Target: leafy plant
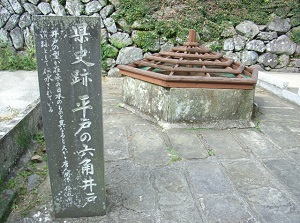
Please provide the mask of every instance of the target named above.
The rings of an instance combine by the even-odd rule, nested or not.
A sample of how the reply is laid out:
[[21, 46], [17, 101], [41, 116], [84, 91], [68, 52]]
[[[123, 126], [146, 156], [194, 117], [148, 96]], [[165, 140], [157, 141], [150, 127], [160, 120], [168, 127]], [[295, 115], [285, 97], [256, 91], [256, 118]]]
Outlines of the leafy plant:
[[[203, 0], [194, 0], [162, 1], [156, 0], [152, 1], [142, 0], [122, 0], [120, 3], [120, 7], [116, 15], [115, 19], [124, 19], [131, 25], [135, 21], [148, 21], [149, 25], [143, 30], [154, 30], [159, 37], [175, 38], [174, 36], [182, 38], [188, 34], [188, 29], [195, 29], [200, 35], [201, 40], [208, 42], [223, 39], [220, 35], [225, 27], [222, 26], [223, 21], [231, 21], [233, 26], [245, 20], [250, 20], [258, 24], [266, 24], [269, 20], [271, 14], [273, 13], [279, 16], [286, 16], [292, 11], [299, 8], [299, 2], [295, 0], [276, 1], [262, 0], [254, 0], [250, 1], [242, 0], [238, 0], [234, 1], [230, 0], [217, 0], [213, 1]], [[299, 11], [293, 12], [296, 16]]]
[[208, 155], [211, 156], [215, 156], [215, 151], [213, 149], [209, 149], [208, 151]]
[[291, 37], [294, 42], [298, 44], [300, 44], [300, 28], [294, 28], [293, 30], [292, 28], [292, 33]]
[[18, 144], [22, 149], [27, 149], [30, 144], [33, 136], [31, 132], [28, 128], [23, 127], [19, 134], [18, 135], [16, 139], [16, 140]]
[[39, 143], [43, 145], [45, 145], [45, 141], [44, 134], [40, 133], [36, 134], [35, 134], [33, 138], [35, 140]]
[[143, 49], [144, 52], [148, 51], [152, 51], [156, 48], [157, 48], [158, 51], [160, 49], [155, 46], [159, 40], [159, 37], [155, 32], [151, 31], [137, 31], [135, 38], [133, 38], [134, 43], [139, 47]]
[[182, 158], [178, 155], [176, 150], [172, 147], [168, 147], [167, 149], [169, 153], [170, 159], [168, 163], [169, 164], [174, 163], [172, 162], [177, 162], [182, 160]]
[[109, 58], [115, 58], [118, 54], [118, 49], [104, 42], [105, 43], [101, 43], [101, 64], [102, 70], [107, 70], [107, 66], [106, 59]]
[[16, 53], [13, 49], [13, 48], [9, 46], [4, 46], [6, 47], [0, 48], [0, 59], [1, 57], [0, 64], [0, 70], [33, 70], [37, 69], [37, 65], [34, 52], [34, 49], [27, 49], [26, 53], [20, 54]]

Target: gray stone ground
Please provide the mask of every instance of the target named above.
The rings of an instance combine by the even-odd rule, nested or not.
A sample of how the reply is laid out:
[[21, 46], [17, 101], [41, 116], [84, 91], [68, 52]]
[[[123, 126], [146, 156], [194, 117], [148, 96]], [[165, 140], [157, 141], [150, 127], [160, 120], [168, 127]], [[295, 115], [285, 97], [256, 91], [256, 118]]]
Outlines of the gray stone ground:
[[[15, 219], [10, 218], [8, 222], [21, 223], [49, 222], [100, 223], [171, 223], [180, 222], [184, 223], [219, 222], [237, 223], [241, 222], [300, 223], [300, 217], [300, 108], [257, 88], [255, 100], [260, 109], [259, 124], [258, 128], [216, 130], [210, 129], [162, 129], [155, 124], [119, 106], [122, 101], [122, 79], [107, 79], [103, 82], [105, 147], [108, 211], [107, 215], [103, 217], [72, 219], [54, 219], [51, 201], [49, 179], [42, 183], [38, 191], [44, 199], [44, 205], [35, 207], [27, 218]], [[170, 151], [177, 151], [177, 156], [170, 157]], [[175, 162], [179, 156], [182, 160]]]

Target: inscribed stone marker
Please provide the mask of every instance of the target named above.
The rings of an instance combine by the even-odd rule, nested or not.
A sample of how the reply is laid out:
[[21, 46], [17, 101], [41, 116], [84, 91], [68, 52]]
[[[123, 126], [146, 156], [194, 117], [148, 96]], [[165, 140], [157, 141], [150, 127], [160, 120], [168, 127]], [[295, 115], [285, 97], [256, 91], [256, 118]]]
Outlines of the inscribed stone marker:
[[43, 120], [48, 159], [50, 180], [55, 214], [56, 217], [84, 217], [102, 215], [106, 214], [105, 205], [105, 192], [103, 146], [103, 128], [101, 82], [100, 51], [100, 19], [96, 17], [70, 17], [48, 16], [36, 16], [34, 19], [36, 50]]

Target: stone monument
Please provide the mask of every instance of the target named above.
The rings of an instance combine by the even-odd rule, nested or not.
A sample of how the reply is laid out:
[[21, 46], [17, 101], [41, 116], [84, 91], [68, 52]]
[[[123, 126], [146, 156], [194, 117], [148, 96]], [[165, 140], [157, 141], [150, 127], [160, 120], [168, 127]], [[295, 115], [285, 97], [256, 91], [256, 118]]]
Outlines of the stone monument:
[[73, 217], [86, 217], [106, 214], [106, 204], [104, 174], [103, 141], [103, 129], [100, 56], [100, 19], [96, 17], [70, 17], [48, 16], [34, 16], [36, 49], [43, 120], [48, 159], [51, 186], [55, 216], [60, 218]]

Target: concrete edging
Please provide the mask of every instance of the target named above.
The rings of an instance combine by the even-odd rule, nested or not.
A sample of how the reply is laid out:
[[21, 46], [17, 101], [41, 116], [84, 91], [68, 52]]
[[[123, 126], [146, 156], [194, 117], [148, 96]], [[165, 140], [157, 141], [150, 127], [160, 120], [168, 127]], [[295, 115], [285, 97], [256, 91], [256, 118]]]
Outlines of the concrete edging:
[[292, 92], [288, 90], [289, 82], [285, 81], [283, 81], [269, 74], [264, 73], [266, 72], [259, 71], [258, 74], [258, 80], [257, 85], [262, 88], [274, 94], [291, 102], [295, 104], [300, 105], [300, 88], [298, 94]]
[[3, 182], [20, 158], [26, 149], [25, 143], [26, 137], [31, 137], [39, 131], [42, 127], [42, 119], [41, 108], [39, 99], [28, 106], [24, 111], [20, 113], [15, 117], [6, 125], [0, 130], [0, 161], [1, 165], [0, 170], [0, 180]]

